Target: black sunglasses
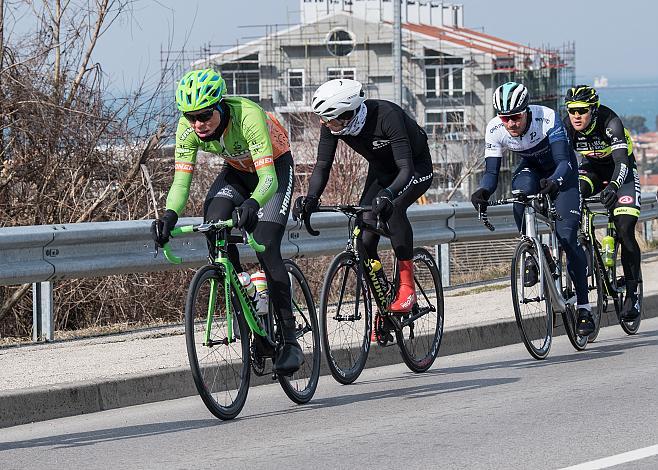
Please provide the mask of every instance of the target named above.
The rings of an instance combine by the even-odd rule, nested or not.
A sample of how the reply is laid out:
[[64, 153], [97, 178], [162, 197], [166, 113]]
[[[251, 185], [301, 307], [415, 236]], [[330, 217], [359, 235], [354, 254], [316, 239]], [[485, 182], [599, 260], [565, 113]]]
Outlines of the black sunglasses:
[[569, 114], [573, 115], [577, 113], [579, 115], [584, 115], [591, 111], [589, 107], [575, 107], [573, 108], [568, 108], [567, 110]]
[[204, 111], [195, 113], [196, 114], [188, 113], [184, 113], [185, 118], [191, 123], [198, 121], [201, 122], [207, 122], [212, 118], [214, 113], [214, 109], [209, 109]]

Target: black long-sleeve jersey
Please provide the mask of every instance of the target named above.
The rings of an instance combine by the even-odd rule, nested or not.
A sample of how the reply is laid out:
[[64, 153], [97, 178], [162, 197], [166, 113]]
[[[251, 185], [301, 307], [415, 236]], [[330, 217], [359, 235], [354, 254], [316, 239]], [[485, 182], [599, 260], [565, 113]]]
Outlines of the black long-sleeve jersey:
[[564, 123], [574, 150], [579, 153], [589, 162], [595, 165], [604, 166], [607, 170], [614, 164], [614, 168], [610, 181], [615, 183], [618, 188], [624, 183], [632, 169], [636, 167], [635, 159], [632, 150], [632, 142], [629, 132], [625, 129], [621, 120], [613, 110], [602, 105], [598, 108], [595, 122], [591, 123], [585, 131], [576, 131], [571, 124], [568, 116], [564, 118]]
[[322, 126], [318, 148], [317, 162], [309, 182], [309, 195], [319, 197], [326, 188], [339, 139], [365, 158], [370, 165], [369, 169], [377, 178], [396, 197], [413, 182], [415, 166], [429, 166], [431, 174], [431, 158], [429, 152], [426, 133], [401, 107], [389, 101], [369, 99], [364, 101], [368, 111], [362, 131], [357, 136], [347, 135], [335, 135], [326, 127]]

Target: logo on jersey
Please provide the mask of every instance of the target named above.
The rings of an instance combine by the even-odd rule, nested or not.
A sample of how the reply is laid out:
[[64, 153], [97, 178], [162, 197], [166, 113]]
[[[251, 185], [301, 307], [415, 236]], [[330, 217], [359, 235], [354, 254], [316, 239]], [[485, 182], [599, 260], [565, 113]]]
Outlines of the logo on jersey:
[[606, 128], [605, 131], [606, 135], [610, 138], [612, 137], [613, 133], [613, 132], [611, 128]]
[[618, 202], [621, 204], [629, 204], [633, 203], [634, 200], [632, 196], [626, 195], [619, 197]]
[[189, 173], [193, 173], [194, 169], [194, 164], [186, 162], [178, 161], [176, 162], [175, 163], [175, 171], [180, 172]]
[[373, 151], [375, 149], [378, 149], [385, 146], [390, 144], [390, 140], [376, 140], [372, 142], [373, 147]]
[[532, 131], [530, 134], [530, 139], [532, 142], [535, 138], [537, 134], [535, 131]]

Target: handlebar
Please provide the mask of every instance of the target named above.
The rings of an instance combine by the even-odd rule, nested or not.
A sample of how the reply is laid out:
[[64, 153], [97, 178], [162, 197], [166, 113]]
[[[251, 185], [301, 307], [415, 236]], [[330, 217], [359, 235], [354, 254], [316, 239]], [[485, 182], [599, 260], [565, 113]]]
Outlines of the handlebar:
[[[308, 233], [313, 236], [317, 236], [321, 233], [312, 227], [310, 220], [312, 214], [315, 213], [325, 212], [326, 213], [330, 212], [334, 213], [339, 212], [344, 214], [349, 217], [353, 217], [358, 216], [366, 212], [372, 211], [372, 206], [368, 205], [361, 206], [357, 205], [340, 204], [338, 205], [327, 205], [319, 206], [312, 212], [306, 214], [302, 221]], [[390, 236], [390, 229], [387, 222], [382, 222], [378, 216], [377, 223], [377, 229], [381, 231], [386, 236]]]
[[[234, 226], [233, 221], [230, 219], [225, 221], [220, 221], [213, 223], [206, 223], [176, 227], [171, 231], [170, 236], [174, 237], [185, 234], [196, 232], [213, 232], [225, 229], [230, 229]], [[256, 253], [265, 252], [265, 246], [259, 243], [254, 239], [253, 234], [248, 233], [242, 228], [243, 243], [248, 244]], [[166, 243], [163, 247], [163, 252], [166, 259], [173, 264], [182, 264], [182, 258], [175, 255], [172, 250], [170, 244]]]
[[[518, 203], [528, 205], [537, 199], [541, 203], [545, 201], [548, 205], [548, 214], [551, 219], [556, 220], [562, 220], [562, 217], [558, 213], [550, 197], [540, 194], [530, 195], [521, 194], [506, 198], [488, 202], [487, 207], [505, 205], [514, 203]], [[495, 226], [489, 221], [487, 212], [486, 209], [478, 211], [478, 219], [491, 231], [495, 231]]]

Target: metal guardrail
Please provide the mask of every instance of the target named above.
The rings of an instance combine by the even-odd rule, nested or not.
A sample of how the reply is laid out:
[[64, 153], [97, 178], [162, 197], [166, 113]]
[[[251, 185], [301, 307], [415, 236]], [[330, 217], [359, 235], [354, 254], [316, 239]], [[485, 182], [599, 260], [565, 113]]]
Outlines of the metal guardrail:
[[[136, 221], [108, 222], [0, 228], [0, 285], [9, 285], [121, 274], [167, 270], [198, 266], [206, 262], [207, 254], [205, 238], [200, 233], [171, 240], [172, 248], [184, 261], [182, 265], [173, 266], [161, 256], [154, 257], [155, 251], [150, 235], [150, 220]], [[414, 242], [419, 245], [439, 245], [456, 241], [509, 238], [518, 234], [510, 206], [498, 206], [489, 209], [489, 219], [497, 228], [492, 233], [481, 224], [470, 203], [452, 204], [435, 204], [411, 207], [408, 211], [408, 216], [414, 227]], [[313, 214], [313, 224], [322, 234], [314, 238], [290, 220], [282, 246], [282, 252], [285, 257], [332, 255], [343, 249], [347, 238], [346, 218], [340, 214]], [[658, 218], [658, 206], [655, 193], [643, 194], [641, 221]], [[201, 218], [181, 218], [179, 225], [200, 222]], [[256, 261], [253, 253], [246, 249], [242, 255], [246, 261]]]
[[[35, 283], [33, 290], [34, 322], [34, 339], [52, 340], [52, 282], [65, 279], [95, 277], [122, 274], [170, 270], [203, 265], [207, 260], [206, 240], [200, 233], [171, 240], [171, 245], [175, 253], [183, 258], [183, 264], [175, 266], [167, 262], [163, 256], [154, 257], [155, 251], [150, 235], [151, 220], [108, 222], [0, 228], [0, 285]], [[514, 237], [518, 233], [510, 206], [491, 207], [489, 211], [489, 219], [497, 228], [492, 233], [478, 220], [471, 203], [443, 204], [414, 206], [407, 211], [414, 230], [414, 242], [418, 245], [436, 245], [436, 257], [442, 267], [444, 286], [449, 284], [449, 258], [448, 243], [458, 241], [488, 240]], [[290, 220], [282, 246], [283, 257], [312, 257], [335, 254], [344, 249], [348, 234], [345, 215], [321, 213], [313, 216], [313, 226], [322, 233], [319, 237], [313, 237]], [[640, 221], [646, 222], [644, 235], [652, 238], [651, 221], [658, 218], [658, 205], [655, 193], [644, 193]], [[246, 249], [240, 255], [246, 261], [256, 261], [253, 251]], [[201, 218], [182, 218], [178, 224], [200, 223]]]

